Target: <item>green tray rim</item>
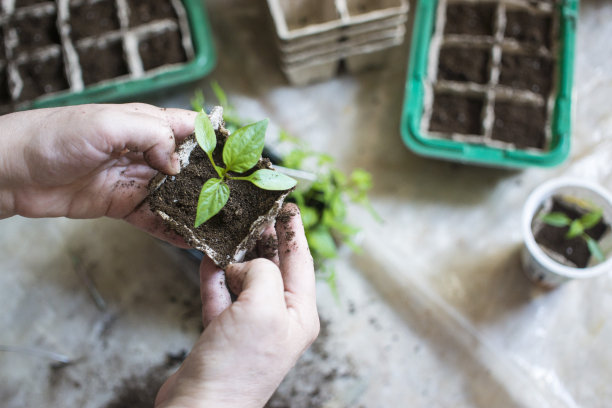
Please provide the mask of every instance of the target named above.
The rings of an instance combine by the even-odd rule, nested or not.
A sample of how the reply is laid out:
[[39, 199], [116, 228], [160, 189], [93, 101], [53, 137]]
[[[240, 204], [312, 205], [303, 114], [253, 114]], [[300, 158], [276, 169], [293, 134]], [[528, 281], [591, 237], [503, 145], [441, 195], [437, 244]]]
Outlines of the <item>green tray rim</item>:
[[575, 37], [578, 14], [579, 0], [565, 0], [557, 5], [557, 12], [561, 13], [560, 26], [561, 44], [558, 57], [559, 70], [557, 91], [551, 126], [552, 134], [551, 149], [543, 153], [518, 149], [505, 149], [456, 141], [431, 138], [420, 131], [420, 122], [423, 108], [424, 80], [427, 74], [428, 52], [438, 4], [438, 0], [418, 0], [415, 13], [413, 32], [400, 130], [404, 144], [415, 153], [425, 156], [460, 162], [489, 165], [500, 167], [520, 168], [532, 166], [551, 167], [561, 163], [569, 156], [571, 133], [571, 104], [575, 49]]
[[216, 55], [207, 13], [203, 0], [182, 0], [188, 17], [194, 49], [194, 59], [186, 63], [154, 75], [138, 79], [127, 78], [88, 87], [78, 92], [64, 92], [42, 97], [21, 108], [26, 109], [83, 104], [87, 103], [110, 102], [131, 99], [137, 96], [161, 90], [169, 87], [194, 81], [208, 74], [214, 67], [216, 63]]

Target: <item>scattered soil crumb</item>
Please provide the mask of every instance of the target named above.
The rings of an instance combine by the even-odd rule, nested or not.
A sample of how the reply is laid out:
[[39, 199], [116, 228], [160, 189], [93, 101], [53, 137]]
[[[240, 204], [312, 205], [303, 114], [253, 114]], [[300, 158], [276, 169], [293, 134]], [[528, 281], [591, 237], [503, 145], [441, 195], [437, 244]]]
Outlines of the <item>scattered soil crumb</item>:
[[187, 351], [183, 349], [176, 352], [167, 352], [165, 362], [159, 365], [153, 367], [143, 375], [139, 376], [134, 375], [124, 380], [122, 385], [115, 389], [115, 397], [103, 408], [152, 408], [158, 391], [169, 376], [172, 370], [178, 366], [187, 357]]

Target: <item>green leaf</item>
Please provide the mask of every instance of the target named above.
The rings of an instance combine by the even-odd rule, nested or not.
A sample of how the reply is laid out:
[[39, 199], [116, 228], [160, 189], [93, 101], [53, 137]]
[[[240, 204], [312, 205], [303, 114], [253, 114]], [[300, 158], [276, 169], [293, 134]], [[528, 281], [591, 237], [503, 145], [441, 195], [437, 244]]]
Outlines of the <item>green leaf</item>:
[[254, 167], [261, 156], [263, 150], [268, 120], [264, 120], [251, 124], [239, 129], [228, 138], [225, 144], [223, 152], [223, 160], [226, 165], [228, 170], [240, 173], [244, 172]]
[[302, 220], [303, 225], [306, 230], [312, 227], [317, 224], [319, 220], [319, 216], [318, 211], [311, 207], [303, 206], [305, 207], [300, 207], [300, 212]]
[[551, 213], [541, 216], [540, 219], [543, 222], [552, 226], [558, 227], [562, 227], [569, 226], [573, 221], [565, 214], [561, 212], [551, 212]]
[[204, 110], [205, 102], [205, 98], [203, 93], [201, 89], [197, 89], [194, 93], [194, 96], [190, 101], [192, 109], [197, 112]]
[[212, 178], [205, 182], [200, 193], [197, 208], [196, 219], [194, 228], [198, 227], [202, 224], [207, 221], [215, 215], [224, 207], [228, 200], [230, 194], [228, 185], [220, 179]]
[[598, 209], [583, 215], [580, 219], [580, 221], [583, 226], [585, 230], [593, 227], [598, 224], [598, 223], [601, 219], [603, 214], [603, 210], [602, 209]]
[[569, 227], [569, 229], [566, 235], [566, 238], [570, 239], [579, 236], [584, 233], [584, 228], [582, 224], [581, 225], [580, 220], [575, 220], [573, 221], [572, 221]]
[[[261, 189], [278, 191], [279, 190], [287, 190], [293, 188], [297, 184], [296, 180], [292, 178], [273, 170], [267, 169], [261, 169], [244, 178], [244, 179], [251, 182]], [[235, 178], [239, 180], [243, 178]]]
[[324, 228], [317, 228], [310, 230], [307, 234], [307, 240], [310, 248], [320, 256], [328, 259], [337, 257], [337, 250], [336, 245], [328, 229]]
[[228, 100], [228, 99], [225, 92], [222, 88], [218, 83], [217, 81], [212, 81], [211, 83], [211, 87], [219, 103], [224, 109], [229, 107]]
[[305, 152], [297, 149], [290, 152], [283, 158], [282, 165], [289, 168], [299, 169], [302, 168], [303, 162], [309, 155]]
[[356, 187], [360, 192], [365, 192], [372, 188], [372, 177], [370, 173], [362, 169], [356, 169], [351, 173], [350, 177], [351, 181]]
[[197, 114], [195, 122], [195, 133], [196, 139], [201, 148], [210, 156], [211, 156], [216, 146], [217, 141], [215, 132], [212, 124], [207, 114], [202, 110]]
[[596, 241], [592, 238], [586, 234], [584, 234], [584, 238], [587, 244], [588, 248], [590, 252], [598, 261], [602, 262], [606, 259], [600, 247]]

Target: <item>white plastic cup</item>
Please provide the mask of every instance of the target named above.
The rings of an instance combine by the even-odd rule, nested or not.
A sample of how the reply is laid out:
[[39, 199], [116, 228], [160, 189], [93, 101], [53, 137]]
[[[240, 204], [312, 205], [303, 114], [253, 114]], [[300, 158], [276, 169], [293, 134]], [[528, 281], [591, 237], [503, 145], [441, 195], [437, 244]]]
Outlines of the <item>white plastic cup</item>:
[[602, 208], [604, 218], [609, 223], [612, 219], [612, 195], [605, 189], [596, 183], [574, 178], [557, 178], [549, 181], [536, 188], [529, 196], [523, 208], [522, 221], [522, 231], [524, 242], [522, 257], [523, 271], [533, 281], [545, 287], [554, 288], [571, 279], [586, 279], [599, 276], [612, 270], [612, 248], [602, 244], [605, 261], [586, 268], [576, 268], [559, 263], [548, 256], [536, 242], [532, 230], [532, 222], [543, 204], [549, 197], [557, 195], [569, 195], [584, 199]]

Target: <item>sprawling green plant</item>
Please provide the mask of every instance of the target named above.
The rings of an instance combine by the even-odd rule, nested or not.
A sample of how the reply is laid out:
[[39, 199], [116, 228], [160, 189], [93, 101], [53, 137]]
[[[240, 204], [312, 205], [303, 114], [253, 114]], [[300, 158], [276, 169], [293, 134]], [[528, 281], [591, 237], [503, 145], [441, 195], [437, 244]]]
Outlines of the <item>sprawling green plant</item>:
[[[287, 199], [296, 203], [300, 210], [307, 240], [320, 277], [324, 277], [329, 284], [333, 292], [337, 294], [335, 275], [335, 270], [329, 261], [337, 257], [339, 246], [345, 245], [355, 251], [360, 251], [359, 246], [352, 239], [359, 232], [359, 228], [347, 222], [347, 208], [350, 201], [367, 208], [375, 219], [380, 220], [370, 204], [367, 194], [372, 187], [372, 178], [370, 173], [362, 169], [355, 169], [348, 175], [336, 167], [332, 156], [312, 150], [307, 144], [282, 130], [279, 136], [281, 144], [288, 150], [279, 164], [285, 167], [300, 170], [316, 169], [316, 180], [305, 189], [295, 189]], [[239, 116], [234, 107], [230, 104], [224, 90], [214, 81], [211, 86], [217, 100], [224, 110], [224, 119], [229, 130], [239, 129], [247, 121]], [[205, 97], [200, 89], [191, 101], [194, 110], [201, 111], [205, 104]]]
[[595, 239], [588, 235], [587, 230], [597, 225], [603, 217], [603, 209], [592, 206], [588, 212], [579, 218], [572, 219], [562, 212], [551, 212], [540, 217], [540, 220], [549, 225], [556, 227], [565, 227], [569, 228], [564, 238], [569, 239], [578, 237], [582, 238], [586, 243], [590, 252], [597, 260], [601, 262], [605, 260], [602, 250]]
[[268, 123], [267, 119], [248, 125], [237, 130], [228, 137], [223, 148], [222, 157], [225, 167], [218, 166], [213, 159], [213, 153], [217, 144], [217, 138], [211, 122], [204, 110], [201, 110], [196, 117], [195, 126], [195, 136], [198, 144], [207, 155], [212, 165], [219, 177], [210, 178], [204, 184], [199, 196], [196, 218], [194, 228], [198, 227], [218, 213], [226, 204], [230, 195], [230, 190], [226, 180], [240, 180], [249, 181], [261, 189], [270, 190], [287, 190], [293, 188], [296, 184], [296, 180], [270, 169], [260, 169], [246, 176], [236, 175], [246, 172], [254, 167], [261, 156], [264, 146], [265, 134]]

